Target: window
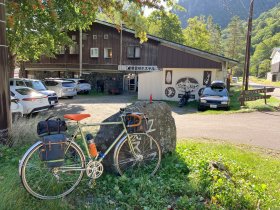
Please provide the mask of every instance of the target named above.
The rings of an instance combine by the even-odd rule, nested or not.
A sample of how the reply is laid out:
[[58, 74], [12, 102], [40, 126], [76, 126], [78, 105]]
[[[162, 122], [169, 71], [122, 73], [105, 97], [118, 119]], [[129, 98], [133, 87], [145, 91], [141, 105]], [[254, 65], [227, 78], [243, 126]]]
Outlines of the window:
[[72, 35], [71, 39], [72, 37], [72, 40], [76, 40], [76, 35]]
[[70, 46], [69, 50], [69, 54], [79, 54], [79, 46], [75, 41], [74, 44]]
[[96, 40], [97, 39], [97, 35], [93, 35], [93, 40]]
[[104, 39], [108, 39], [108, 34], [104, 34]]
[[112, 48], [104, 48], [104, 58], [112, 58]]
[[26, 86], [24, 82], [22, 81], [18, 81], [20, 80], [16, 81], [16, 86]]
[[99, 49], [97, 48], [90, 48], [90, 57], [94, 58], [98, 58], [99, 56]]
[[75, 83], [73, 82], [69, 82], [71, 81], [67, 82], [62, 82], [62, 86], [65, 87], [73, 87], [71, 88], [75, 87]]
[[13, 86], [14, 82], [12, 79], [10, 82], [10, 86]]
[[14, 97], [15, 97], [15, 95], [11, 90], [10, 92], [11, 96]]
[[87, 34], [82, 34], [82, 40], [87, 40]]
[[65, 54], [65, 46], [60, 46], [58, 52], [60, 54]]
[[127, 49], [127, 57], [130, 58], [140, 58], [140, 47], [138, 46], [129, 46]]
[[19, 88], [21, 89], [16, 89], [16, 93], [17, 92], [22, 95], [36, 95], [37, 93], [37, 92], [31, 89], [25, 88]]
[[54, 86], [58, 85], [58, 83], [54, 81], [46, 81], [44, 82], [46, 86]]

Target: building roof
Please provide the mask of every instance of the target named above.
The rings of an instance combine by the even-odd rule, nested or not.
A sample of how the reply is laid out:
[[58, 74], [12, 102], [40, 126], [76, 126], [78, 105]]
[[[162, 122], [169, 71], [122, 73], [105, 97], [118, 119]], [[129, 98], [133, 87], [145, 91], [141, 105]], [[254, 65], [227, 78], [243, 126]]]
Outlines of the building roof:
[[272, 53], [270, 57], [272, 59], [276, 53], [276, 52], [280, 52], [280, 47], [276, 47], [278, 48], [274, 48]]
[[[238, 61], [219, 55], [205, 51], [191, 47], [174, 42], [170, 41], [148, 34], [147, 37], [149, 39], [154, 40], [159, 42], [163, 45], [188, 53], [192, 54], [218, 62], [227, 62], [231, 64], [231, 65], [235, 65], [239, 63]], [[95, 20], [95, 22], [100, 24], [115, 28], [115, 25], [111, 23], [105, 21], [99, 20]], [[123, 27], [123, 31], [125, 31], [129, 33], [135, 34], [135, 31], [126, 27]]]

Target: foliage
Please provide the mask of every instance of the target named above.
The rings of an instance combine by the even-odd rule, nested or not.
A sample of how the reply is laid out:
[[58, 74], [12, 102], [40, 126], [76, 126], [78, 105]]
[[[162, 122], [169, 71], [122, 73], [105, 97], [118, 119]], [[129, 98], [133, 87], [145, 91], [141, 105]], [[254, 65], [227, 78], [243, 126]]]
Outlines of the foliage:
[[210, 52], [214, 53], [219, 55], [222, 54], [222, 32], [221, 27], [213, 22], [213, 17], [211, 16], [210, 15], [207, 19], [207, 28], [210, 33], [210, 43], [211, 47]]
[[223, 31], [223, 41], [224, 55], [229, 58], [234, 59], [240, 62], [241, 63], [237, 66], [233, 68], [233, 75], [236, 76], [242, 76], [245, 57], [246, 41], [246, 26], [245, 22], [241, 20], [238, 16], [234, 16], [231, 20], [231, 21], [228, 25]]
[[211, 35], [209, 31], [207, 29], [207, 25], [204, 17], [200, 16], [201, 17], [196, 17], [188, 19], [188, 25], [183, 31], [185, 39], [185, 44], [188, 46], [207, 51], [210, 51], [211, 49], [210, 43]]
[[[162, 166], [155, 177], [151, 177], [143, 176], [136, 179], [124, 177], [119, 177], [112, 174], [106, 174], [97, 180], [95, 188], [91, 189], [87, 187], [87, 178], [84, 178], [82, 182], [70, 195], [63, 199], [51, 201], [42, 201], [34, 198], [25, 191], [21, 185], [17, 172], [18, 160], [27, 148], [26, 146], [22, 147], [8, 148], [0, 145], [1, 164], [0, 169], [0, 209], [22, 209], [22, 206], [27, 209], [123, 209], [166, 209], [169, 205], [176, 209], [260, 209], [276, 208], [280, 206], [280, 194], [279, 190], [280, 176], [279, 171], [280, 163], [279, 159], [268, 157], [243, 149], [239, 149], [234, 146], [226, 144], [222, 144], [215, 142], [207, 143], [197, 140], [193, 141], [179, 142], [175, 153], [166, 155], [163, 159]], [[224, 167], [218, 168], [212, 167], [214, 162]]]
[[[143, 8], [146, 6], [152, 8], [163, 8], [160, 5], [160, 0], [146, 0], [142, 1], [136, 0], [124, 0], [120, 1], [108, 0], [94, 0], [72, 1], [50, 0], [43, 1], [33, 0], [28, 0], [21, 1], [11, 0], [7, 2], [7, 28], [9, 49], [10, 67], [12, 71], [15, 66], [15, 61], [23, 61], [37, 59], [43, 54], [49, 56], [54, 56], [54, 53], [57, 52], [60, 46], [69, 45], [73, 42], [68, 38], [67, 34], [68, 30], [86, 29], [90, 26], [99, 12], [112, 17], [118, 16], [130, 27], [134, 28], [136, 32], [136, 36], [142, 41], [146, 41], [145, 24], [141, 24], [143, 19]], [[168, 3], [172, 4], [172, 0], [168, 0]]]
[[270, 67], [268, 63], [269, 59], [274, 48], [280, 46], [280, 22], [279, 18], [280, 12], [280, 3], [277, 6], [270, 10], [264, 13], [257, 19], [253, 22], [254, 26], [252, 42], [253, 50], [254, 50], [252, 58], [252, 66], [251, 73], [256, 76], [264, 78], [269, 70], [270, 72]]
[[153, 11], [147, 19], [148, 25], [148, 32], [153, 35], [157, 36], [164, 39], [178, 43], [184, 43], [183, 31], [182, 31], [180, 19], [179, 21], [178, 16], [173, 13], [169, 12], [159, 11]]

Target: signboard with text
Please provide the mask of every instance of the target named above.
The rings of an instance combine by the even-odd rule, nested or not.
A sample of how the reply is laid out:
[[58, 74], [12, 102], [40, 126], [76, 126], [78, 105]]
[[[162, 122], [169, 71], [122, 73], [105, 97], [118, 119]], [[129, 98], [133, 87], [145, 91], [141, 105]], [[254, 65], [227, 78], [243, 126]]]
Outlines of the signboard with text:
[[[271, 95], [267, 95], [267, 93], [272, 92], [276, 89], [274, 88], [267, 88], [265, 87], [262, 89], [246, 90], [241, 92], [241, 94], [239, 100], [242, 106], [244, 106], [246, 100], [247, 101], [253, 101], [261, 99], [264, 99], [266, 105], [266, 99], [268, 99], [272, 96]], [[261, 95], [262, 94], [264, 95]]]

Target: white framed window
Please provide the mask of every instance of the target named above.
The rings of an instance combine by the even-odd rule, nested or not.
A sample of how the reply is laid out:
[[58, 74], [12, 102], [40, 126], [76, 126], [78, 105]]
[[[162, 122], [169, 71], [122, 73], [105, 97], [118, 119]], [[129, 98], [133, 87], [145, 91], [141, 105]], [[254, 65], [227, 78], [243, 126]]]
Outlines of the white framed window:
[[69, 54], [79, 54], [79, 46], [75, 41], [74, 44], [69, 47]]
[[65, 46], [60, 46], [58, 50], [58, 54], [65, 54]]
[[76, 40], [76, 35], [72, 35], [71, 39], [74, 40]]
[[90, 48], [90, 57], [94, 58], [98, 58], [99, 56], [99, 48]]
[[87, 35], [89, 34], [84, 34], [83, 32], [82, 36], [82, 40], [87, 40]]
[[112, 48], [104, 48], [104, 58], [112, 58]]
[[127, 57], [130, 58], [140, 58], [141, 50], [142, 49], [138, 46], [128, 46], [127, 51]]
[[108, 34], [104, 34], [104, 39], [108, 39]]
[[93, 40], [96, 40], [97, 39], [97, 35], [93, 35]]

